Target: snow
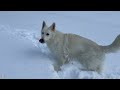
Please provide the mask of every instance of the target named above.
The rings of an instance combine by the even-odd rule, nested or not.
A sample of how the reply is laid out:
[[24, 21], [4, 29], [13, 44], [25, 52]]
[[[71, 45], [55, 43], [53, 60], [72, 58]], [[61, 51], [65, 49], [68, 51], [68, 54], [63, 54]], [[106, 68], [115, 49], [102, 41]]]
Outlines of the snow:
[[102, 74], [99, 74], [95, 72], [89, 71], [81, 71], [79, 70], [80, 64], [76, 62], [71, 62], [68, 64], [61, 66], [62, 70], [58, 72], [54, 71], [53, 65], [52, 64], [54, 63], [54, 59], [51, 54], [51, 53], [47, 47], [46, 44], [41, 44], [37, 41], [40, 39], [40, 34], [41, 26], [44, 19], [48, 25], [52, 24], [54, 21], [56, 24], [56, 28], [60, 31], [64, 32], [65, 33], [74, 33], [83, 36], [92, 40], [96, 42], [101, 45], [109, 45], [115, 39], [118, 34], [120, 34], [120, 12], [116, 11], [112, 12], [112, 11], [107, 12], [103, 11], [72, 11], [68, 12], [62, 11], [0, 11], [0, 78], [3, 79], [17, 79], [15, 78], [22, 79], [26, 78], [29, 79], [115, 79], [120, 78], [120, 59], [119, 61], [120, 56], [120, 52], [116, 53], [113, 53], [106, 55], [105, 65], [105, 69]]

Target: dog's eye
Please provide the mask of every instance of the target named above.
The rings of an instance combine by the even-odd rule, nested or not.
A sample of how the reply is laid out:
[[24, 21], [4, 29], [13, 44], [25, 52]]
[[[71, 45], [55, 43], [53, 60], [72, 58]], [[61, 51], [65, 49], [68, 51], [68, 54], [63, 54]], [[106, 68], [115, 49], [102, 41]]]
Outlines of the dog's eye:
[[44, 32], [41, 33], [44, 34]]
[[45, 34], [48, 36], [49, 34], [50, 33]]

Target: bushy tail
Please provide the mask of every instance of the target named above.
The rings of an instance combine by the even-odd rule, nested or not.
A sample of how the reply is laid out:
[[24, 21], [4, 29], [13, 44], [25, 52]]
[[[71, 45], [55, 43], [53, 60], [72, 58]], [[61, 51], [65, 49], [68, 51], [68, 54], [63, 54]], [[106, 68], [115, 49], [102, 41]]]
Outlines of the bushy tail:
[[114, 41], [113, 42], [113, 43], [107, 46], [100, 46], [102, 50], [106, 53], [112, 53], [116, 52], [120, 50], [120, 35], [118, 35]]

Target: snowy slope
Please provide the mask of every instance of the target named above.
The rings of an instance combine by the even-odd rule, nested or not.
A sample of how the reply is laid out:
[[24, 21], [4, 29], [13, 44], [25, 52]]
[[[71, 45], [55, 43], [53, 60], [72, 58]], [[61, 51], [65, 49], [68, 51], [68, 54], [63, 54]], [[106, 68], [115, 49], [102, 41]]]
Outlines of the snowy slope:
[[64, 12], [46, 12], [41, 11], [39, 12], [32, 11], [34, 12], [27, 12], [3, 11], [5, 12], [0, 11], [0, 64], [0, 78], [43, 78], [41, 79], [47, 78], [51, 79], [52, 78], [62, 78], [66, 79], [67, 78], [71, 79], [92, 78], [96, 79], [101, 78], [99, 79], [110, 78], [120, 78], [120, 65], [119, 67], [120, 62], [119, 57], [120, 59], [120, 52], [106, 55], [105, 65], [105, 69], [103, 73], [103, 74], [100, 75], [95, 72], [89, 72], [81, 71], [77, 68], [81, 65], [76, 62], [73, 62], [73, 64], [70, 63], [66, 65], [62, 66], [62, 71], [58, 72], [54, 71], [52, 63], [54, 62], [54, 60], [50, 52], [45, 44], [41, 44], [37, 41], [40, 37], [40, 32], [42, 21], [45, 20], [48, 24], [49, 26], [52, 22], [56, 22], [57, 28], [59, 30], [66, 33], [74, 33], [85, 37], [97, 42], [98, 44], [103, 45], [107, 45], [111, 43], [120, 32], [120, 12]]

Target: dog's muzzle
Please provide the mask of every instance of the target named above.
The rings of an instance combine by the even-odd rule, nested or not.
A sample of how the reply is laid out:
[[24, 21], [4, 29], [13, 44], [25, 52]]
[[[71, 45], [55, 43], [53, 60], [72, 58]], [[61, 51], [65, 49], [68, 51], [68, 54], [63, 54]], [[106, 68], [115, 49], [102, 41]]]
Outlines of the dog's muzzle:
[[39, 42], [41, 43], [45, 43], [44, 39], [40, 39]]

